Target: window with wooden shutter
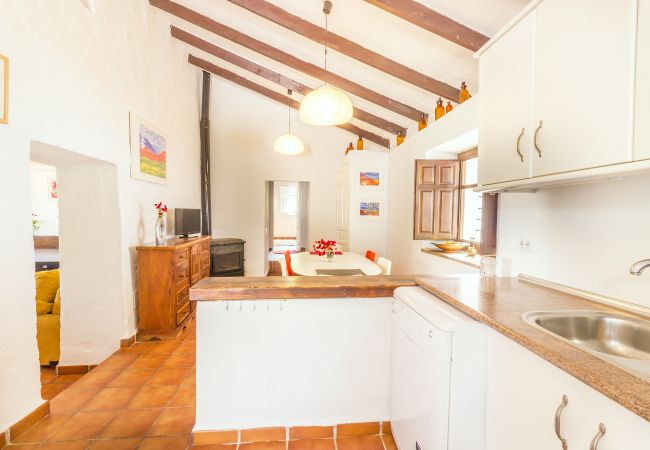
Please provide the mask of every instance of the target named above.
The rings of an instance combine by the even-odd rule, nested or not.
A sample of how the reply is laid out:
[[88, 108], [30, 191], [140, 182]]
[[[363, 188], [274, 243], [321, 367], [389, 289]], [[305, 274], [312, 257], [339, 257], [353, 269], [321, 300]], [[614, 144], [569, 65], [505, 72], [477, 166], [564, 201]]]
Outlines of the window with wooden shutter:
[[484, 194], [473, 192], [477, 182], [478, 169], [477, 160], [478, 155], [477, 148], [458, 154], [458, 160], [416, 160], [414, 230], [414, 240], [455, 240], [474, 243], [481, 255], [496, 253], [497, 239], [498, 194]]
[[460, 163], [456, 160], [416, 160], [415, 193], [414, 240], [439, 240], [456, 239], [458, 235], [458, 217], [460, 178]]

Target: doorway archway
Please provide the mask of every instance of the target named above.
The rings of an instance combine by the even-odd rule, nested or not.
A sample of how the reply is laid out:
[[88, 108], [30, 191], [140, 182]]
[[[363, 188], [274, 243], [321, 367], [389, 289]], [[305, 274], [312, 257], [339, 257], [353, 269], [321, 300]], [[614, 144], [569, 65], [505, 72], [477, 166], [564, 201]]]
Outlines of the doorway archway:
[[124, 320], [124, 306], [122, 298], [123, 271], [121, 249], [121, 226], [116, 165], [111, 163], [79, 154], [41, 142], [31, 141], [30, 160], [56, 167], [59, 209], [59, 239], [61, 312], [60, 353], [59, 366], [88, 366], [98, 364], [114, 352], [122, 337]]

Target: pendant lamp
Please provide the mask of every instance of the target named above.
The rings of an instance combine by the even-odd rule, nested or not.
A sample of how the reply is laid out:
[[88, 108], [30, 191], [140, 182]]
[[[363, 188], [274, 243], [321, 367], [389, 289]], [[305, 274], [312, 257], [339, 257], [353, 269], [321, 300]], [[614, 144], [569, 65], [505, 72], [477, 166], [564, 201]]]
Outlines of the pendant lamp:
[[292, 91], [288, 89], [288, 102], [287, 102], [289, 114], [289, 122], [288, 120], [289, 128], [288, 133], [282, 135], [277, 138], [274, 143], [274, 151], [280, 154], [292, 156], [302, 154], [304, 151], [304, 145], [301, 139], [291, 133], [291, 112], [290, 99]]
[[[353, 108], [351, 99], [342, 91], [327, 84], [311, 92], [304, 97], [300, 106], [300, 117], [303, 122], [313, 125], [322, 126], [327, 126], [340, 125], [349, 122], [353, 116]], [[323, 11], [325, 14], [325, 40], [324, 67], [327, 71], [328, 37], [328, 16], [331, 12], [332, 4], [330, 0], [324, 1]]]

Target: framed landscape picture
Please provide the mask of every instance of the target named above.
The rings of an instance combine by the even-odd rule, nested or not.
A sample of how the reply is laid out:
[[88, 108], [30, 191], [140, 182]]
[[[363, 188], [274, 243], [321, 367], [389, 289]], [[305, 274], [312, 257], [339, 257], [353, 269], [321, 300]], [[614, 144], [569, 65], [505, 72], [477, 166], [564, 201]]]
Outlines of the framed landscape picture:
[[373, 220], [378, 220], [383, 218], [382, 206], [380, 201], [359, 201], [359, 215], [362, 219]]
[[132, 113], [130, 115], [130, 136], [131, 158], [131, 177], [157, 183], [166, 184], [167, 178], [167, 150], [168, 140], [166, 134], [151, 124]]
[[382, 171], [378, 170], [364, 170], [359, 172], [357, 183], [357, 188], [364, 190], [382, 190], [384, 183], [384, 177]]
[[8, 109], [9, 87], [9, 60], [7, 57], [0, 54], [0, 124], [8, 124], [8, 117], [9, 113]]

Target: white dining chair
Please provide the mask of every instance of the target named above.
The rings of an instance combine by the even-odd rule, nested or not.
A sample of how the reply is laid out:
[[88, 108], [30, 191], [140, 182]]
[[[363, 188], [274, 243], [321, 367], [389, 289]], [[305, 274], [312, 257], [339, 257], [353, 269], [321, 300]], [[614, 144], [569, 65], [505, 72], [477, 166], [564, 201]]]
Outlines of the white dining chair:
[[279, 261], [281, 269], [281, 274], [284, 278], [285, 277], [289, 276], [288, 273], [287, 265], [285, 260], [284, 257]]
[[392, 262], [386, 258], [384, 257], [378, 257], [376, 261], [376, 263], [382, 270], [382, 275], [390, 275], [391, 273]]

